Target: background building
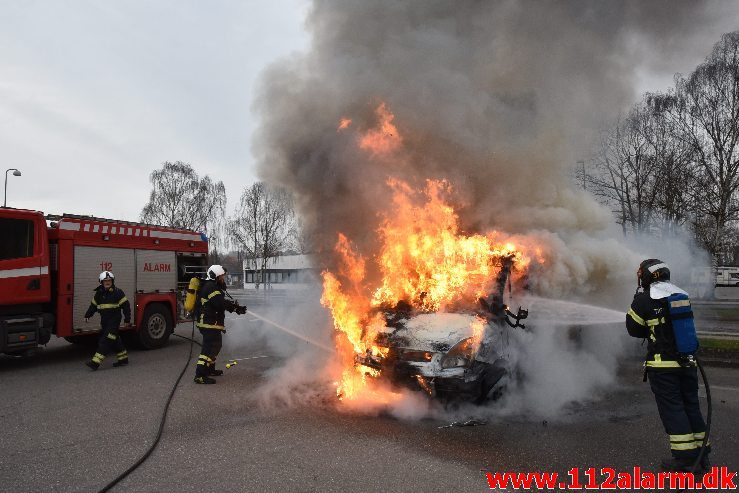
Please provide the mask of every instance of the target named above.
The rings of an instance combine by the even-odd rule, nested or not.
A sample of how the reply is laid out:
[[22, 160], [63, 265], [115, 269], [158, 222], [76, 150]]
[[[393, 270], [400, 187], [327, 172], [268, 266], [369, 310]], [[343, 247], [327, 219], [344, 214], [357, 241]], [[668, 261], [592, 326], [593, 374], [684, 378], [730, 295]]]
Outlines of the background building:
[[[315, 268], [310, 255], [284, 255], [267, 260], [267, 267], [264, 271], [254, 268], [254, 259], [247, 259], [243, 261], [244, 283], [244, 289], [258, 289], [262, 287], [286, 289], [293, 287], [303, 287], [316, 281], [319, 274], [318, 269]], [[257, 265], [261, 265], [261, 259], [257, 260]]]

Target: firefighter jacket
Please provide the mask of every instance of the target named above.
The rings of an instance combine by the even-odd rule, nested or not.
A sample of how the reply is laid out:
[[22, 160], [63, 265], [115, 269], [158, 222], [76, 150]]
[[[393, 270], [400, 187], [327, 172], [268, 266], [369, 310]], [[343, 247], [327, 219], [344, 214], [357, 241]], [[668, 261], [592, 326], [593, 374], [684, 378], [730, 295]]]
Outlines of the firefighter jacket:
[[131, 317], [131, 311], [130, 304], [122, 290], [114, 286], [106, 290], [101, 284], [95, 289], [95, 293], [91, 303], [84, 317], [89, 319], [96, 311], [100, 313], [102, 329], [107, 329], [118, 328], [121, 322], [122, 312], [125, 323], [130, 323]]
[[215, 280], [206, 280], [201, 288], [199, 295], [199, 315], [197, 319], [197, 327], [201, 329], [225, 330], [224, 322], [225, 318], [226, 302], [224, 293]]
[[667, 298], [652, 299], [648, 289], [643, 293], [637, 293], [626, 316], [626, 327], [630, 336], [648, 339], [645, 367], [652, 369], [672, 369], [681, 367], [678, 361], [678, 355], [672, 325], [669, 318], [667, 303]]

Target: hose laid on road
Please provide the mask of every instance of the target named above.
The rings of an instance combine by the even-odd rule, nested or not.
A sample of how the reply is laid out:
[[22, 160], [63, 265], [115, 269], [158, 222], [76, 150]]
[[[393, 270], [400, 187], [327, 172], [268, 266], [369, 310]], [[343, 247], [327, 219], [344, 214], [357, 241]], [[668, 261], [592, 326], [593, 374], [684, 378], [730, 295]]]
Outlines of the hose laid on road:
[[171, 402], [178, 386], [182, 378], [189, 366], [192, 358], [194, 344], [202, 345], [194, 340], [195, 321], [193, 319], [191, 337], [189, 338], [175, 334], [175, 336], [190, 340], [190, 346], [187, 360], [172, 388], [169, 395], [163, 410], [157, 434], [153, 442], [146, 452], [131, 466], [125, 471], [101, 489], [100, 493], [107, 492], [147, 460], [147, 459], [156, 448], [161, 438]]
[[172, 335], [179, 338], [184, 339], [190, 342], [202, 347], [202, 344], [196, 340], [193, 339], [193, 338], [173, 333]]

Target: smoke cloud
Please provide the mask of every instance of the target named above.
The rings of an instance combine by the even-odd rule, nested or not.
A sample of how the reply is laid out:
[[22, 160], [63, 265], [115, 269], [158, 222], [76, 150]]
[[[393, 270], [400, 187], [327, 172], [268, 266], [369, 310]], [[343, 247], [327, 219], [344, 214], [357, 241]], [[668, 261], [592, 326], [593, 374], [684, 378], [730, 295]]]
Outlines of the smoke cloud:
[[[358, 1], [316, 1], [306, 24], [313, 35], [312, 51], [277, 64], [267, 71], [255, 106], [262, 123], [254, 144], [262, 178], [293, 190], [319, 248], [330, 249], [340, 230], [361, 246], [371, 245], [380, 204], [388, 203], [387, 177], [393, 176], [412, 182], [432, 178], [448, 178], [457, 192], [464, 226], [470, 230], [498, 229], [512, 234], [542, 230], [562, 237], [576, 232], [601, 233], [611, 221], [608, 211], [596, 205], [590, 196], [571, 186], [567, 171], [590, 144], [594, 129], [634, 100], [633, 83], [644, 53], [666, 46], [678, 52], [679, 39], [699, 28], [706, 15], [702, 2], [536, 2]], [[385, 101], [403, 138], [402, 148], [387, 159], [366, 153], [357, 147], [357, 133], [377, 126], [376, 106]], [[336, 132], [341, 118], [353, 120], [349, 132]], [[585, 266], [588, 276], [598, 270], [596, 265]], [[572, 265], [564, 266], [573, 275]]]
[[[577, 299], [621, 309], [632, 299], [636, 266], [644, 258], [661, 256], [661, 248], [625, 244], [613, 227], [610, 212], [572, 184], [570, 169], [590, 148], [595, 131], [608, 119], [635, 101], [634, 82], [646, 62], [662, 50], [676, 53], [710, 18], [704, 1], [608, 1], [575, 0], [566, 2], [421, 0], [400, 2], [389, 0], [315, 1], [306, 23], [313, 37], [310, 51], [282, 61], [267, 69], [254, 107], [262, 122], [253, 144], [262, 179], [292, 190], [317, 251], [325, 253], [321, 267], [332, 267], [331, 249], [341, 231], [368, 257], [376, 250], [378, 216], [391, 201], [387, 178], [396, 177], [420, 188], [426, 179], [447, 179], [452, 186], [462, 228], [471, 233], [493, 230], [534, 238], [544, 247], [546, 262], [531, 273], [530, 281], [536, 293], [552, 297]], [[527, 352], [555, 355], [532, 372], [564, 379], [576, 374], [598, 386], [611, 380], [615, 362], [587, 357], [588, 347], [573, 349], [554, 336], [544, 336], [529, 342]], [[377, 109], [382, 103], [393, 114], [398, 144], [382, 154], [369, 152], [359, 146], [359, 137], [383, 122]], [[557, 394], [558, 399], [576, 399], [593, 386], [574, 381]], [[556, 363], [578, 356], [579, 365], [594, 362], [593, 372]], [[531, 389], [545, 388], [552, 383], [546, 380]]]

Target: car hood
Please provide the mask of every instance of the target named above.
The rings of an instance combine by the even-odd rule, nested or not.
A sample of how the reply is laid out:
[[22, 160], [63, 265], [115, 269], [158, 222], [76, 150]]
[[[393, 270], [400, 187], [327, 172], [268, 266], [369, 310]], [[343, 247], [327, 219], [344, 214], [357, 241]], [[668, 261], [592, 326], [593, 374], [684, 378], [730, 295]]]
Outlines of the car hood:
[[472, 325], [476, 318], [474, 315], [458, 313], [431, 313], [417, 315], [404, 322], [404, 327], [397, 329], [392, 336], [397, 342], [397, 346], [418, 350], [436, 352], [441, 351], [445, 352], [458, 342], [475, 334]]

